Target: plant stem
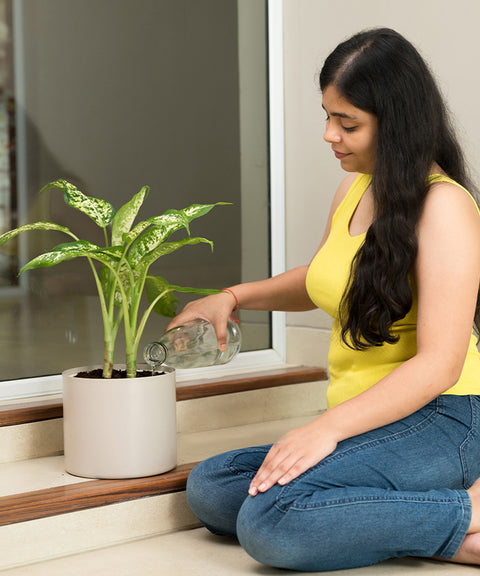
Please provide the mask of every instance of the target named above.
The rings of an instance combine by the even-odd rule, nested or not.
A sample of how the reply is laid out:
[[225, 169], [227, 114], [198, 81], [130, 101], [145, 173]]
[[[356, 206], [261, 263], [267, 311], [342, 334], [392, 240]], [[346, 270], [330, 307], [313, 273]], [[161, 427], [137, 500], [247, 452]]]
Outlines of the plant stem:
[[103, 322], [104, 332], [104, 349], [103, 372], [103, 378], [111, 378], [113, 367], [113, 351], [115, 338], [112, 339], [112, 328], [108, 312], [102, 285], [94, 265], [91, 259], [87, 258], [93, 273], [99, 297]]
[[[122, 309], [117, 316], [117, 321], [113, 320], [113, 310], [110, 304], [108, 310], [101, 281], [92, 262], [90, 262], [97, 287], [97, 290], [100, 298], [102, 315], [104, 327], [104, 354], [103, 377], [111, 379], [113, 367], [113, 357], [115, 341], [119, 325], [121, 318], [120, 314], [125, 314], [126, 310], [128, 315], [128, 307], [127, 298], [125, 292], [118, 274], [114, 267], [109, 264], [104, 263], [114, 275], [115, 279], [118, 284], [122, 299]], [[128, 318], [125, 318], [125, 326], [128, 322]]]
[[136, 331], [136, 336], [133, 344], [133, 348], [132, 352], [137, 358], [139, 344], [148, 319], [150, 315], [158, 301], [168, 293], [173, 291], [173, 287], [171, 287], [166, 289], [157, 296], [150, 305], [144, 313]]

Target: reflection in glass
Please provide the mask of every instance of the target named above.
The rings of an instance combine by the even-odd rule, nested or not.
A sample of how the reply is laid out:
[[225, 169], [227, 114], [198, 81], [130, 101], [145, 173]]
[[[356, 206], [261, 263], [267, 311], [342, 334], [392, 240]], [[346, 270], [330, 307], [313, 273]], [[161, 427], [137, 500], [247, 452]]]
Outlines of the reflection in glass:
[[[118, 208], [145, 184], [152, 188], [146, 206], [156, 213], [197, 203], [233, 202], [191, 226], [192, 235], [201, 235], [215, 242], [213, 255], [205, 244], [162, 258], [154, 274], [164, 275], [174, 284], [217, 288], [269, 276], [269, 266], [266, 11], [265, 3], [254, 0], [157, 0], [15, 0], [15, 71], [7, 48], [2, 81], [8, 88], [14, 75], [23, 92], [17, 95], [16, 126], [17, 158], [13, 156], [8, 98], [0, 109], [1, 144], [11, 151], [0, 158], [0, 225], [3, 230], [16, 226], [15, 205], [22, 207], [18, 223], [46, 220], [62, 223], [83, 238], [98, 234], [87, 218], [64, 206], [57, 190], [38, 194], [44, 184], [63, 176], [87, 194], [105, 198]], [[1, 290], [0, 372], [2, 380], [56, 373], [73, 366], [101, 363], [103, 347], [97, 297], [86, 262], [76, 261], [52, 268], [25, 273], [16, 292]], [[17, 253], [21, 263], [65, 240], [64, 236], [46, 232], [22, 235], [16, 252], [1, 251], [1, 286], [16, 285]], [[240, 318], [244, 337], [243, 351], [270, 347], [269, 314], [244, 313]], [[144, 334], [145, 344], [162, 333], [167, 321], [155, 317]], [[0, 0], [0, 19], [6, 27], [6, 38], [12, 39], [8, 0]]]

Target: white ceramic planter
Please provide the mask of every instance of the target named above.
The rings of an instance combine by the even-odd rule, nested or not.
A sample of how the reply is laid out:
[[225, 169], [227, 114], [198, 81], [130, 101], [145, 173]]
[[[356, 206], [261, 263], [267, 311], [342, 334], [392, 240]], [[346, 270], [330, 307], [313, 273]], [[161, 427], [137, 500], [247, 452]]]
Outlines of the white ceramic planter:
[[162, 366], [165, 374], [129, 379], [100, 379], [78, 378], [74, 376], [79, 372], [93, 367], [69, 369], [63, 373], [64, 431], [65, 465], [66, 471], [74, 475], [92, 478], [113, 479], [141, 477], [160, 474], [174, 468], [177, 462], [176, 445], [176, 400], [175, 369]]

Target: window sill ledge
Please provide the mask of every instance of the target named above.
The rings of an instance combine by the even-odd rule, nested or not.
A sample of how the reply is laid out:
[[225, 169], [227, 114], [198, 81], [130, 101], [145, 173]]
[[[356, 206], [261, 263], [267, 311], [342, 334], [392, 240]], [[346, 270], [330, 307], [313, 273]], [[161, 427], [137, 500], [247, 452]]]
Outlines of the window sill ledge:
[[[177, 388], [177, 401], [188, 400], [265, 388], [269, 388], [286, 385], [327, 379], [327, 374], [324, 368], [304, 366], [294, 366], [262, 371], [253, 372], [226, 377], [197, 380], [191, 384], [187, 381], [182, 382], [182, 386]], [[0, 426], [11, 426], [59, 418], [63, 418], [63, 405], [58, 396], [50, 400], [40, 399], [0, 406]]]

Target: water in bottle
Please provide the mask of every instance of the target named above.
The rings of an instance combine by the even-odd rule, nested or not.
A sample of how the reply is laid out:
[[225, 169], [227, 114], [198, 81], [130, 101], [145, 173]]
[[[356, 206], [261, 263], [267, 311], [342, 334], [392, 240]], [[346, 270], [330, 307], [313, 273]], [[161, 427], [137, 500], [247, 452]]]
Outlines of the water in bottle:
[[213, 325], [204, 319], [198, 318], [166, 331], [157, 342], [153, 342], [147, 345], [144, 350], [144, 358], [147, 363], [154, 368], [162, 364], [176, 368], [187, 369], [224, 364], [230, 361], [239, 352], [241, 345], [241, 333], [237, 323], [229, 319], [227, 325], [227, 345], [224, 351], [218, 350], [218, 343]]

